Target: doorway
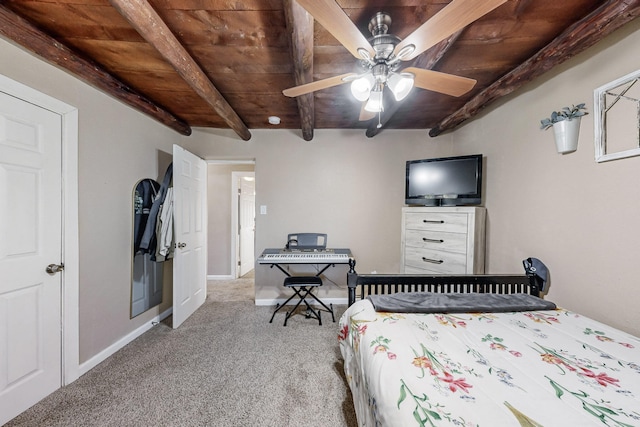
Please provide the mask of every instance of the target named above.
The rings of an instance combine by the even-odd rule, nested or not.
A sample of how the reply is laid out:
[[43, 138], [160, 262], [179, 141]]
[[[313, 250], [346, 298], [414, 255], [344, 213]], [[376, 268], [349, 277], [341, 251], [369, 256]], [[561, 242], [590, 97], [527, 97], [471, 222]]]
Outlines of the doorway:
[[254, 269], [255, 215], [255, 172], [232, 172], [233, 181], [237, 189], [234, 193], [236, 198], [237, 214], [231, 216], [236, 222], [231, 230], [236, 230], [236, 259], [235, 263], [236, 267], [235, 278], [246, 276], [249, 273]]
[[[250, 212], [254, 210], [255, 200], [255, 160], [207, 160], [208, 186], [208, 248], [207, 279], [213, 283], [219, 284], [223, 281], [234, 280], [239, 277], [242, 264], [245, 271], [252, 271], [255, 260], [255, 255], [251, 246], [255, 240], [255, 230], [253, 226], [253, 216]], [[248, 232], [243, 237], [243, 245], [240, 240], [240, 215], [244, 211], [243, 218], [250, 218], [245, 224], [244, 230]], [[244, 187], [246, 195], [250, 195], [249, 200], [244, 200], [241, 207], [240, 193]]]

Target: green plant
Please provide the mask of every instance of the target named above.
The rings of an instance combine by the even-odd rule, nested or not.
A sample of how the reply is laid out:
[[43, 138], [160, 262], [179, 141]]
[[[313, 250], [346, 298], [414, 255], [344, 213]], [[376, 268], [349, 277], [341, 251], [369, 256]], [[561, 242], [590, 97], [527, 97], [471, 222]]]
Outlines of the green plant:
[[553, 126], [553, 124], [562, 121], [567, 120], [571, 120], [588, 114], [586, 111], [586, 107], [584, 103], [576, 105], [572, 105], [571, 107], [565, 107], [558, 111], [553, 111], [550, 117], [541, 120], [541, 129], [545, 130]]

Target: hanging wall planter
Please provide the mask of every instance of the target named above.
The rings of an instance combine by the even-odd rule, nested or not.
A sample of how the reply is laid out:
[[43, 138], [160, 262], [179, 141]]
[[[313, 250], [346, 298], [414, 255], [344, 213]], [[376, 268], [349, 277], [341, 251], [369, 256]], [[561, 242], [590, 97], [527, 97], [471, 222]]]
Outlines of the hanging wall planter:
[[583, 103], [576, 106], [569, 107], [565, 107], [560, 111], [556, 111], [552, 112], [551, 117], [541, 120], [541, 129], [545, 130], [553, 126], [557, 151], [561, 154], [564, 154], [576, 151], [578, 143], [579, 132], [581, 117], [587, 114], [585, 104]]
[[563, 154], [569, 153], [577, 150], [580, 125], [581, 118], [579, 117], [574, 119], [561, 121], [554, 124], [553, 128], [556, 146], [558, 153]]

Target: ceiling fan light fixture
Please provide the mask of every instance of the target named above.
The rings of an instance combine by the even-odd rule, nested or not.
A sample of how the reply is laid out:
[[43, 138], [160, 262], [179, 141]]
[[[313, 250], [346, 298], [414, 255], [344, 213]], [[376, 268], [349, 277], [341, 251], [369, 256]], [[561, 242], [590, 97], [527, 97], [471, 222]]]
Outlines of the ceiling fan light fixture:
[[382, 94], [383, 94], [382, 90], [375, 90], [370, 93], [369, 98], [364, 108], [366, 111], [373, 112], [381, 112], [383, 109], [383, 98]]
[[368, 73], [358, 78], [351, 83], [351, 90], [352, 94], [358, 101], [362, 102], [366, 101], [369, 97], [372, 88], [375, 82], [375, 79], [372, 74]]
[[414, 75], [410, 73], [394, 73], [389, 76], [387, 81], [387, 85], [394, 95], [396, 101], [401, 101], [408, 95], [412, 88], [414, 84]]

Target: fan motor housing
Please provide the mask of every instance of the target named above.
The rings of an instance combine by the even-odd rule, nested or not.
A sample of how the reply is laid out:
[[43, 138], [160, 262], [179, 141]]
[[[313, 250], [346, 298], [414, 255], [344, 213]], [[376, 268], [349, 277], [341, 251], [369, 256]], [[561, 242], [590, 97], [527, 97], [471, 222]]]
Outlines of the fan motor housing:
[[396, 45], [402, 40], [400, 38], [392, 34], [387, 34], [392, 21], [391, 17], [386, 12], [377, 12], [371, 19], [368, 28], [372, 35], [368, 40], [376, 53], [374, 61], [378, 62], [383, 61], [390, 60]]

